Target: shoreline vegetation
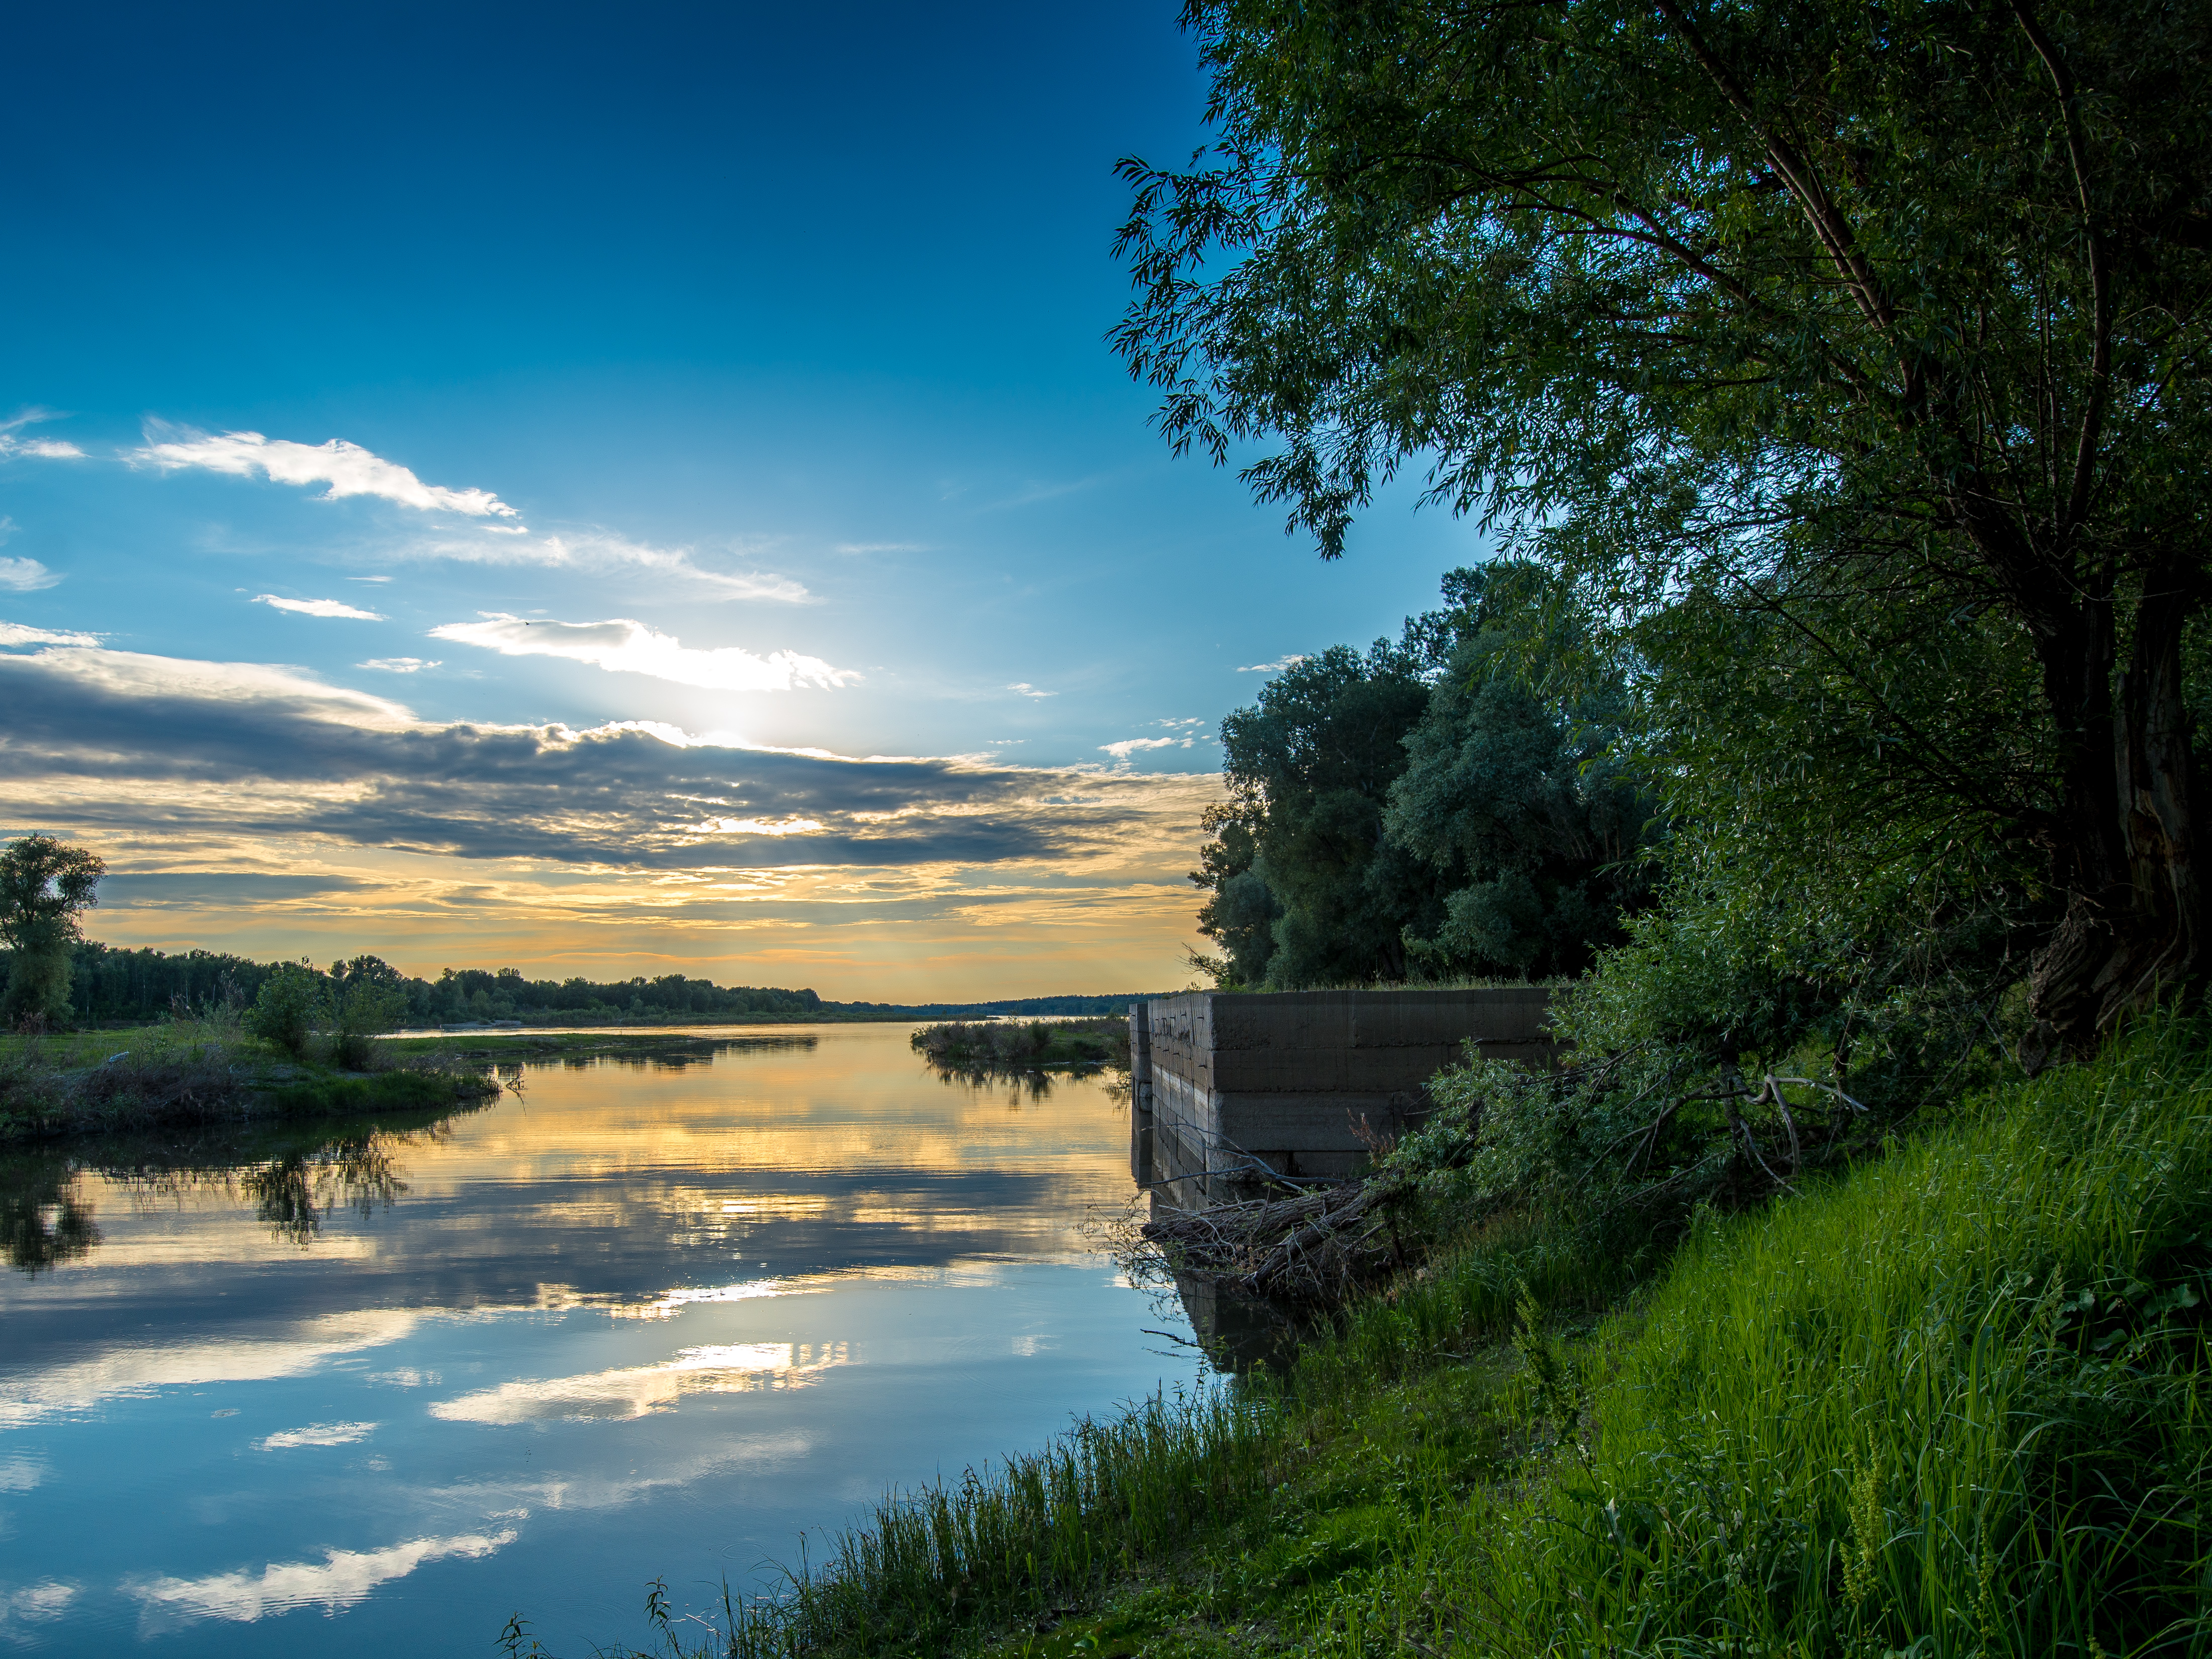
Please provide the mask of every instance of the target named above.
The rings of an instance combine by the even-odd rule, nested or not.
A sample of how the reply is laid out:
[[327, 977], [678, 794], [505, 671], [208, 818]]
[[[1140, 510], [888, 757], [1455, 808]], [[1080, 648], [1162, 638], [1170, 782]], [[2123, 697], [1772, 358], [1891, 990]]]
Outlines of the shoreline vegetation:
[[[1757, 1210], [1698, 1210], [1669, 1255], [1626, 1253], [1574, 1210], [1508, 1209], [1434, 1242], [1423, 1264], [1338, 1310], [1283, 1370], [1158, 1396], [1076, 1426], [1049, 1448], [886, 1503], [778, 1595], [686, 1611], [647, 1587], [655, 1646], [617, 1652], [745, 1659], [966, 1653], [992, 1659], [1206, 1659], [1234, 1654], [1425, 1654], [2182, 1655], [2212, 1648], [2204, 1583], [2212, 1522], [2199, 1503], [2212, 1467], [2212, 1429], [2202, 1411], [2212, 1256], [2212, 1024], [2165, 1015], [2147, 1020], [2094, 1061], [1990, 1087]], [[501, 1638], [510, 1653], [540, 1652], [519, 1614]]]
[[373, 1042], [350, 1066], [315, 1050], [336, 1046], [334, 1039], [294, 1055], [243, 1032], [235, 1018], [177, 1021], [132, 1031], [0, 1036], [0, 1145], [63, 1137], [125, 1133], [161, 1127], [457, 1109], [496, 1097], [503, 1085], [485, 1066], [411, 1060]]
[[912, 1033], [909, 1044], [933, 1066], [947, 1074], [986, 1077], [1064, 1070], [1083, 1072], [1109, 1066], [1126, 1072], [1129, 1067], [1129, 1035], [1127, 1018], [1098, 1017], [1045, 1020], [954, 1020], [929, 1024]]
[[[395, 996], [398, 1023], [415, 1027], [518, 1022], [522, 1025], [673, 1025], [1093, 1016], [1125, 1012], [1127, 1003], [1161, 993], [1079, 994], [994, 1000], [918, 1004], [827, 1000], [810, 988], [724, 986], [678, 974], [612, 981], [532, 980], [516, 969], [444, 969], [435, 980], [404, 975], [371, 956], [347, 967], [366, 963]], [[125, 1029], [214, 1007], [253, 1004], [270, 979], [295, 965], [200, 950], [176, 952], [117, 947], [76, 939], [55, 966], [53, 989], [69, 1023], [81, 1028]], [[0, 951], [0, 970], [14, 971], [14, 951]]]

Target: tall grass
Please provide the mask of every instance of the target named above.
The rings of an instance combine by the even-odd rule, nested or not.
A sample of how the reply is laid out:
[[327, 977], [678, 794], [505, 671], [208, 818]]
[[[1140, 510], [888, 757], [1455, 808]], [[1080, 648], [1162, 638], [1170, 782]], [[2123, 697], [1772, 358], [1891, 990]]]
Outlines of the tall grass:
[[1012, 1457], [1000, 1469], [884, 1501], [868, 1524], [843, 1534], [822, 1569], [797, 1574], [785, 1595], [725, 1606], [725, 1626], [702, 1651], [742, 1659], [779, 1659], [821, 1650], [932, 1652], [978, 1620], [1046, 1613], [1071, 1597], [1096, 1593], [1208, 1526], [1246, 1512], [1264, 1499], [1277, 1448], [1260, 1408], [1219, 1389], [1158, 1395], [1107, 1420], [1085, 1419], [1041, 1454]]
[[2212, 1058], [2203, 1024], [2167, 1020], [2127, 1040], [2098, 1063], [1991, 1094], [1945, 1129], [1760, 1217], [1697, 1225], [1642, 1316], [1619, 1322], [1583, 1364], [1589, 1424], [1539, 1496], [1495, 1512], [1458, 1571], [1478, 1646], [1496, 1652], [2143, 1655], [2207, 1651], [2207, 1366], [2205, 1315], [2212, 1290]]

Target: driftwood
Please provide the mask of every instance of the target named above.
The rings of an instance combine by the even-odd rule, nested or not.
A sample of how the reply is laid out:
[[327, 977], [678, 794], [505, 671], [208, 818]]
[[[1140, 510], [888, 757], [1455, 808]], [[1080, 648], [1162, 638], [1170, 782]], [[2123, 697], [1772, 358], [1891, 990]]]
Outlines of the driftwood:
[[1137, 1229], [1139, 1237], [1170, 1272], [1208, 1276], [1237, 1296], [1306, 1301], [1332, 1301], [1388, 1272], [1402, 1259], [1387, 1205], [1398, 1191], [1397, 1184], [1382, 1178], [1330, 1186], [1286, 1198], [1218, 1204], [1201, 1210], [1162, 1212]]

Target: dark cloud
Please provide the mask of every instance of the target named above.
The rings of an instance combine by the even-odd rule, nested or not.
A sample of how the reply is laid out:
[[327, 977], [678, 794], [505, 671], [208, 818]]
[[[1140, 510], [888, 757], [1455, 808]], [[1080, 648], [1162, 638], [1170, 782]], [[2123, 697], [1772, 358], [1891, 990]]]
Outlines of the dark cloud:
[[[501, 728], [412, 724], [401, 709], [276, 670], [173, 661], [87, 648], [0, 655], [0, 774], [17, 781], [71, 780], [70, 816], [79, 822], [250, 834], [283, 828], [367, 845], [477, 858], [520, 858], [648, 868], [995, 862], [1051, 859], [1106, 842], [1157, 815], [1159, 780], [1014, 770], [939, 759], [854, 760], [682, 744], [641, 729]], [[776, 825], [810, 820], [818, 831], [780, 835], [731, 828], [732, 822]]]
[[182, 906], [188, 907], [247, 905], [274, 900], [307, 897], [322, 894], [360, 890], [371, 884], [355, 878], [332, 875], [292, 875], [210, 872], [176, 872], [161, 873], [112, 872], [101, 879], [100, 898], [102, 908]]

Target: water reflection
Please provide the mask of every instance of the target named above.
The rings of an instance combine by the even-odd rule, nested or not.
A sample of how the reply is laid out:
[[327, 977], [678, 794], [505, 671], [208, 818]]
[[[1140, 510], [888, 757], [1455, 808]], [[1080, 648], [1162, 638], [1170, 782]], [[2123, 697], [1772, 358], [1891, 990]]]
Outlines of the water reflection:
[[76, 1168], [66, 1155], [43, 1152], [0, 1157], [0, 1231], [4, 1231], [9, 1261], [12, 1266], [31, 1275], [88, 1255], [101, 1238], [91, 1209], [81, 1194]]
[[1145, 1332], [1164, 1322], [1081, 1229], [1090, 1212], [1128, 1200], [1127, 1103], [1083, 1079], [942, 1083], [924, 1074], [898, 1026], [733, 1035], [716, 1053], [526, 1063], [524, 1091], [466, 1113], [80, 1144], [0, 1158], [12, 1273], [0, 1290], [0, 1644], [71, 1651], [154, 1644], [175, 1656], [294, 1652], [307, 1612], [319, 1654], [488, 1646], [507, 1608], [522, 1606], [556, 1651], [630, 1638], [637, 1587], [657, 1574], [700, 1590], [769, 1581], [803, 1529], [838, 1524], [884, 1491], [1041, 1443], [1077, 1412], [1103, 1410], [1188, 1369]]
[[92, 1138], [0, 1155], [0, 1206], [10, 1265], [30, 1275], [88, 1255], [103, 1241], [88, 1186], [127, 1200], [135, 1211], [190, 1203], [248, 1201], [274, 1237], [303, 1247], [316, 1240], [334, 1208], [343, 1206], [365, 1218], [408, 1191], [399, 1153], [409, 1146], [435, 1146], [450, 1139], [453, 1119], [480, 1108], [467, 1107], [301, 1125], [223, 1127]]

